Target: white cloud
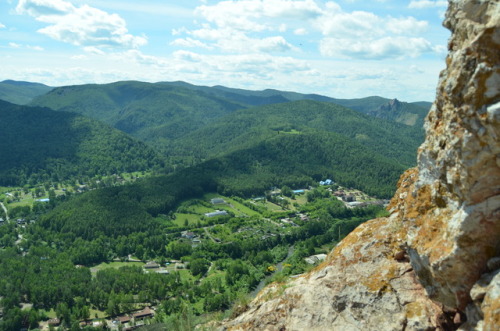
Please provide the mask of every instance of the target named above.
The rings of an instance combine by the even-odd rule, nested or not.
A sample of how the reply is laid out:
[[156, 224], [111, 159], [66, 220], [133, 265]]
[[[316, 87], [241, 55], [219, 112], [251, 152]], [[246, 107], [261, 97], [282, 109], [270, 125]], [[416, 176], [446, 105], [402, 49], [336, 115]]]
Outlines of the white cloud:
[[96, 47], [90, 46], [88, 46], [83, 48], [84, 51], [91, 54], [101, 55], [105, 54], [102, 50]]
[[320, 41], [320, 51], [323, 56], [332, 57], [369, 60], [398, 59], [409, 57], [413, 58], [419, 56], [423, 53], [433, 51], [432, 43], [421, 37], [417, 37], [428, 29], [428, 22], [411, 17], [404, 17], [396, 18], [389, 16], [383, 17], [370, 12], [362, 11], [345, 12], [338, 4], [330, 3], [326, 8], [324, 15], [315, 21], [315, 27], [323, 33], [324, 39]]
[[140, 65], [159, 67], [168, 66], [168, 62], [166, 59], [156, 56], [146, 55], [139, 51], [140, 50], [129, 50], [125, 52], [112, 54], [112, 56], [119, 60], [124, 61], [126, 64], [129, 60], [133, 60], [136, 63]]
[[308, 34], [308, 31], [306, 29], [302, 28], [298, 28], [294, 30], [294, 34], [297, 35], [302, 36]]
[[432, 8], [439, 7], [447, 7], [448, 3], [447, 1], [435, 0], [437, 1], [425, 0], [412, 0], [408, 6], [409, 8], [414, 9]]
[[229, 28], [224, 28], [214, 29], [207, 26], [204, 28], [187, 33], [194, 37], [211, 42], [210, 44], [207, 44], [195, 39], [188, 38], [182, 41], [178, 39], [174, 41], [174, 45], [181, 46], [184, 44], [189, 47], [196, 46], [196, 42], [200, 43], [198, 47], [211, 49], [216, 48], [223, 52], [231, 53], [268, 52], [284, 52], [293, 49], [293, 45], [287, 42], [285, 38], [281, 36], [274, 36], [262, 38], [253, 38], [248, 36], [245, 32]]
[[339, 8], [333, 7], [319, 19], [316, 22], [315, 26], [321, 31], [323, 35], [330, 37], [340, 37], [344, 38], [348, 37], [357, 38], [366, 38], [380, 36], [384, 34], [383, 26], [384, 20], [372, 13], [360, 11], [349, 13], [342, 12]]
[[7, 27], [3, 24], [1, 23], [0, 23], [0, 29], [5, 28]]
[[315, 21], [315, 25], [325, 36], [341, 38], [352, 37], [361, 38], [365, 39], [385, 36], [390, 33], [399, 34], [418, 34], [427, 30], [428, 26], [428, 22], [418, 20], [413, 17], [396, 18], [390, 17], [382, 17], [370, 12], [360, 11], [355, 11], [351, 13], [342, 11], [340, 7], [336, 6], [331, 6], [322, 17]]
[[189, 38], [179, 38], [170, 43], [171, 45], [176, 46], [192, 48], [199, 47], [197, 48], [213, 49], [213, 47], [209, 46], [206, 44], [198, 40], [193, 39], [188, 37]]
[[83, 60], [87, 59], [87, 56], [85, 55], [76, 55], [69, 57], [74, 60]]
[[376, 60], [391, 58], [398, 59], [408, 57], [414, 58], [419, 56], [423, 53], [433, 51], [432, 46], [430, 42], [422, 38], [388, 37], [374, 40], [369, 42], [363, 41], [355, 41], [348, 39], [327, 38], [322, 41], [320, 45], [320, 50], [323, 55], [332, 57], [365, 59]]
[[19, 49], [28, 49], [38, 51], [43, 51], [44, 49], [40, 46], [36, 46], [19, 44], [14, 42], [11, 42], [8, 44], [10, 48]]
[[[180, 38], [171, 43], [172, 46], [205, 48], [212, 47], [222, 52], [243, 54], [252, 52], [267, 53], [297, 51], [298, 49], [288, 42], [284, 35], [268, 36], [275, 31], [284, 32], [289, 29], [299, 36], [320, 32], [324, 39], [319, 42], [319, 47], [323, 56], [339, 56], [343, 58], [377, 59], [390, 58], [413, 57], [432, 50], [430, 43], [419, 36], [428, 29], [428, 22], [411, 17], [401, 17], [381, 16], [365, 11], [346, 12], [336, 3], [331, 1], [322, 3], [312, 0], [293, 1], [285, 0], [247, 0], [243, 1], [222, 1], [216, 4], [199, 6], [195, 11], [203, 20], [197, 29], [191, 30], [183, 29], [172, 31], [176, 35], [186, 34], [190, 38]], [[353, 44], [354, 50], [348, 46]]]
[[401, 18], [397, 19], [395, 18], [391, 18], [386, 22], [386, 26], [387, 30], [395, 34], [420, 34], [424, 32], [428, 29], [428, 21], [420, 21], [411, 16], [406, 18]]
[[204, 18], [209, 22], [216, 24], [219, 27], [230, 27], [247, 31], [261, 31], [270, 28], [264, 24], [260, 24], [255, 21], [261, 18], [273, 18], [303, 20], [313, 19], [319, 17], [322, 11], [315, 1], [311, 0], [294, 1], [284, 0], [248, 0], [246, 1], [223, 1], [211, 6], [204, 5], [197, 8], [196, 13]]
[[33, 46], [27, 45], [26, 47], [29, 49], [37, 51], [43, 51], [44, 49], [43, 47], [39, 46]]
[[270, 37], [255, 41], [256, 43], [253, 49], [257, 49], [258, 51], [265, 52], [284, 52], [290, 50], [293, 46], [287, 42], [284, 38], [280, 36], [275, 36], [277, 37]]
[[147, 44], [147, 39], [142, 36], [134, 36], [128, 33], [126, 26], [126, 22], [117, 14], [110, 14], [104, 11], [85, 5], [78, 7], [73, 6], [70, 2], [63, 0], [20, 0], [16, 8], [17, 12], [21, 14], [27, 14], [33, 17], [38, 21], [49, 24], [48, 26], [37, 31], [56, 40], [82, 47], [93, 47], [110, 48], [114, 47], [135, 48]]

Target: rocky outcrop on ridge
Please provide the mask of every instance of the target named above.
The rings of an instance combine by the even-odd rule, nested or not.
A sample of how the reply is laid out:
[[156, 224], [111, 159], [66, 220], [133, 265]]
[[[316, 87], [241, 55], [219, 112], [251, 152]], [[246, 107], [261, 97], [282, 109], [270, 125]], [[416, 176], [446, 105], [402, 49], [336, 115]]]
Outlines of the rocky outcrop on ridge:
[[444, 25], [452, 31], [446, 69], [441, 74], [436, 100], [426, 120], [426, 140], [419, 150], [418, 168], [408, 170], [400, 180], [398, 189], [390, 204], [391, 217], [378, 219], [364, 223], [343, 240], [329, 255], [325, 262], [310, 272], [284, 283], [273, 284], [265, 288], [237, 317], [223, 322], [219, 328], [228, 330], [500, 330], [500, 2], [495, 0], [450, 0]]

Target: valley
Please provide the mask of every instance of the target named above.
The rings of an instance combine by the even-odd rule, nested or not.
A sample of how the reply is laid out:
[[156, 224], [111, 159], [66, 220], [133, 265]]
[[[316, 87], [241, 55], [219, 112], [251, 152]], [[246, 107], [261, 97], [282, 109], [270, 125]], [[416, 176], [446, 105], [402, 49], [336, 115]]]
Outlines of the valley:
[[[384, 207], [394, 192], [400, 173], [415, 164], [416, 149], [423, 139], [423, 130], [418, 124], [426, 110], [420, 105], [380, 98], [345, 100], [273, 90], [253, 91], [175, 83], [118, 82], [111, 84], [56, 87], [33, 97], [22, 106], [0, 100], [0, 153], [3, 157], [0, 166], [0, 199], [6, 211], [0, 209], [0, 262], [1, 330], [28, 329], [97, 329], [105, 327], [118, 330], [150, 326], [189, 331], [195, 325], [237, 314], [267, 282], [282, 282], [314, 268], [338, 242], [364, 221], [388, 214]], [[22, 95], [18, 86], [34, 87], [29, 84], [16, 84], [16, 95]]]

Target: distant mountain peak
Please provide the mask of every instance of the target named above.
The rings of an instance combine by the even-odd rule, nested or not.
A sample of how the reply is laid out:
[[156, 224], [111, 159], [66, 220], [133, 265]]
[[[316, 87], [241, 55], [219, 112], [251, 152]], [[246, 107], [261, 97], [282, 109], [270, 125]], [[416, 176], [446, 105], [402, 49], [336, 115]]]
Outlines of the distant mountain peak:
[[394, 98], [386, 103], [378, 107], [379, 108], [375, 111], [377, 112], [379, 111], [386, 112], [392, 112], [399, 111], [402, 107], [402, 103], [396, 98]]

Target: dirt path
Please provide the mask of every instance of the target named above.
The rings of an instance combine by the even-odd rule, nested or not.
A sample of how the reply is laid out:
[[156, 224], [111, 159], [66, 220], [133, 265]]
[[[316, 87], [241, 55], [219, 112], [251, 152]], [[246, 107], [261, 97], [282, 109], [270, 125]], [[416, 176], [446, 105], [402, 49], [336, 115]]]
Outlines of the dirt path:
[[217, 242], [212, 236], [207, 229], [207, 227], [203, 227], [205, 233], [214, 243], [218, 243]]

